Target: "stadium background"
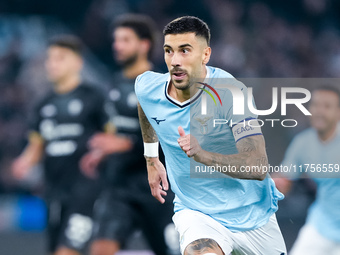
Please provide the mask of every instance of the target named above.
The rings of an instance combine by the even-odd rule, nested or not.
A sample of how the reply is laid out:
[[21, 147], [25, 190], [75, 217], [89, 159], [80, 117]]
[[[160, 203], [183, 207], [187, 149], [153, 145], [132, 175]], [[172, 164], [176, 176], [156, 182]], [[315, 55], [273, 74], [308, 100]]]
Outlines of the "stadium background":
[[[44, 221], [45, 217], [44, 204], [39, 198], [43, 185], [39, 166], [29, 180], [21, 183], [14, 181], [10, 174], [10, 164], [25, 146], [28, 119], [33, 105], [49, 88], [44, 72], [43, 64], [47, 42], [51, 36], [61, 33], [73, 33], [80, 37], [86, 45], [86, 65], [83, 78], [102, 86], [112, 82], [110, 75], [118, 67], [112, 58], [110, 24], [118, 15], [126, 13], [141, 13], [150, 15], [157, 22], [159, 31], [172, 19], [184, 15], [195, 15], [206, 21], [211, 28], [213, 53], [210, 65], [225, 69], [237, 77], [263, 78], [320, 77], [336, 78], [340, 76], [340, 2], [335, 0], [290, 0], [264, 1], [240, 0], [235, 1], [217, 0], [188, 0], [184, 1], [162, 0], [26, 0], [0, 0], [0, 254], [8, 255], [25, 254], [44, 255]], [[315, 188], [309, 180], [301, 180], [295, 186], [293, 190], [281, 204], [277, 216], [289, 249], [305, 219], [306, 209], [314, 197]], [[299, 127], [292, 129], [264, 129], [270, 162], [273, 166], [279, 164], [290, 141], [295, 134], [308, 126], [308, 120], [299, 114]], [[153, 55], [153, 60], [157, 67], [165, 71], [162, 49], [162, 37], [160, 32], [157, 45]], [[271, 91], [265, 85], [255, 89], [255, 99], [260, 107], [266, 95], [270, 95]], [[147, 249], [137, 233], [130, 245], [131, 249]], [[289, 114], [295, 116], [296, 112], [290, 110]]]

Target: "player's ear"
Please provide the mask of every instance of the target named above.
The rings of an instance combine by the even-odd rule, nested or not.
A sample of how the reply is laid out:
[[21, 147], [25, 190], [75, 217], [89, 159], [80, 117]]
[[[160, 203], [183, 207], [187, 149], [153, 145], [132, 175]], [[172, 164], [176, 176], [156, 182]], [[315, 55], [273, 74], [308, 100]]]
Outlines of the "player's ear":
[[205, 65], [209, 62], [211, 54], [211, 47], [207, 46], [203, 51], [203, 58], [202, 63]]
[[83, 56], [77, 55], [76, 58], [76, 66], [79, 71], [81, 71], [83, 67], [84, 63], [84, 61], [82, 57]]
[[147, 55], [150, 50], [151, 44], [151, 42], [149, 40], [145, 39], [143, 40], [141, 40], [140, 43], [140, 50], [142, 54], [146, 54]]

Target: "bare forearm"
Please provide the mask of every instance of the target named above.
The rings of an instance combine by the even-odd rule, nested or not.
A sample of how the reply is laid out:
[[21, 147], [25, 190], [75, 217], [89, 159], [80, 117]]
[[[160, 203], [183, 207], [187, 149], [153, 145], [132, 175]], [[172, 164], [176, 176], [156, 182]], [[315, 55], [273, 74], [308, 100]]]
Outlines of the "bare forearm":
[[195, 156], [195, 160], [205, 165], [214, 167], [222, 170], [221, 172], [226, 174], [234, 178], [243, 179], [248, 179], [261, 180], [265, 179], [268, 162], [266, 153], [264, 147], [264, 140], [262, 136], [255, 136], [250, 138], [246, 138], [240, 141], [237, 146], [239, 152], [238, 154], [226, 155], [210, 152], [204, 151], [202, 150], [199, 155]]
[[146, 143], [151, 143], [158, 142], [158, 138], [156, 133], [152, 126], [149, 122], [143, 110], [140, 105], [141, 104], [138, 104], [138, 108], [139, 120], [142, 133], [143, 141]]
[[214, 168], [223, 170], [221, 172], [226, 174], [234, 178], [243, 179], [247, 179], [264, 180], [265, 174], [263, 167], [267, 165], [267, 157], [259, 155], [256, 159], [254, 155], [248, 155], [244, 153], [230, 155], [226, 155], [204, 151], [201, 156], [199, 162], [208, 166], [216, 167]]
[[159, 160], [159, 158], [157, 157], [152, 157], [144, 156], [146, 161], [146, 163], [148, 167], [151, 166], [153, 167]]
[[22, 158], [31, 164], [32, 166], [36, 164], [42, 160], [44, 144], [41, 138], [37, 135], [30, 135], [32, 136], [28, 139], [30, 140], [28, 145], [23, 152], [20, 157]]

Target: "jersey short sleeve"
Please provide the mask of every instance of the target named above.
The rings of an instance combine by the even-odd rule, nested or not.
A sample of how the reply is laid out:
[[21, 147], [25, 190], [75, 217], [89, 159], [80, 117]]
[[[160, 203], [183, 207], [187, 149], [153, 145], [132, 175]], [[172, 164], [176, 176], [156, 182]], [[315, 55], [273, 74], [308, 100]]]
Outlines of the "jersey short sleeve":
[[138, 95], [142, 94], [142, 92], [140, 82], [142, 78], [142, 76], [143, 74], [139, 75], [138, 75], [135, 81], [135, 92], [138, 98]]
[[31, 111], [29, 115], [28, 128], [28, 138], [30, 138], [33, 136], [38, 136], [42, 138], [42, 136], [40, 133], [40, 125], [43, 119], [42, 116], [42, 112], [54, 112], [55, 110], [54, 106], [49, 105], [45, 105], [47, 100], [49, 99], [51, 95], [50, 94], [41, 100], [33, 107], [33, 111]]
[[[290, 169], [294, 166], [300, 165], [303, 162], [300, 162], [300, 152], [304, 152], [304, 148], [303, 144], [300, 140], [300, 138], [298, 134], [292, 141], [288, 147], [285, 153], [284, 158], [281, 164], [283, 166], [288, 168], [286, 169]], [[288, 172], [284, 172], [284, 177], [292, 179], [297, 179], [300, 175], [301, 174], [297, 171], [292, 171]]]
[[94, 121], [97, 124], [98, 130], [104, 130], [104, 129], [110, 122], [110, 118], [112, 117], [113, 113], [113, 107], [110, 103], [106, 96], [101, 92], [103, 91], [98, 91], [95, 96]]
[[39, 132], [39, 123], [41, 122], [41, 118], [39, 113], [40, 105], [36, 105], [34, 108], [33, 112], [30, 114], [29, 127], [29, 132]]
[[137, 77], [135, 81], [135, 92], [138, 99], [138, 100], [142, 100], [143, 95], [147, 95], [151, 93], [154, 89], [154, 84], [156, 79], [155, 76], [157, 77], [156, 73], [151, 71], [147, 71]]
[[[227, 90], [223, 97], [222, 102], [226, 106], [225, 108], [224, 117], [228, 122], [231, 126], [235, 141], [236, 142], [244, 138], [257, 135], [262, 135], [261, 126], [257, 119], [258, 116], [256, 114], [252, 113], [248, 106], [248, 88], [242, 83], [233, 78], [234, 79], [229, 79], [233, 89]], [[251, 100], [253, 108], [257, 109], [255, 103], [253, 96]], [[243, 104], [243, 112], [239, 109]], [[243, 98], [243, 100], [239, 100], [239, 98]]]

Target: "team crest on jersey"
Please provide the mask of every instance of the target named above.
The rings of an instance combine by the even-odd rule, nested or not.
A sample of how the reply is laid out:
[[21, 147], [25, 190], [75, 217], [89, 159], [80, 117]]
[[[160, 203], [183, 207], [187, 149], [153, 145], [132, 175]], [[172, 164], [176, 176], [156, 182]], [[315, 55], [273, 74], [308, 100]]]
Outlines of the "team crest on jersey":
[[83, 102], [79, 99], [74, 99], [70, 101], [68, 105], [68, 110], [71, 115], [78, 115], [82, 112], [83, 108]]
[[198, 123], [199, 121], [200, 126], [200, 130], [201, 134], [207, 134], [209, 130], [208, 131], [208, 126], [207, 122], [214, 116], [211, 115], [202, 115], [194, 117], [194, 121], [195, 119]]
[[41, 116], [45, 118], [52, 117], [56, 115], [57, 113], [57, 109], [55, 105], [51, 104], [46, 104], [48, 105], [43, 106], [40, 111]]

